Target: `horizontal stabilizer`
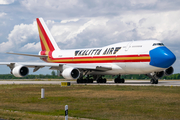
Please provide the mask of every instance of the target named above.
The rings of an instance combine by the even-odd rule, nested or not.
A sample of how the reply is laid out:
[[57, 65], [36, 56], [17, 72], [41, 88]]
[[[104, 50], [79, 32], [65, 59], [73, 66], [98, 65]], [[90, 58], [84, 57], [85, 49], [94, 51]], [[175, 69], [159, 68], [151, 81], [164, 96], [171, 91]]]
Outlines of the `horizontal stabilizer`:
[[7, 52], [7, 54], [11, 54], [18, 55], [27, 56], [36, 57], [43, 58], [47, 58], [49, 56], [45, 55], [38, 55], [26, 54], [17, 53], [13, 53]]

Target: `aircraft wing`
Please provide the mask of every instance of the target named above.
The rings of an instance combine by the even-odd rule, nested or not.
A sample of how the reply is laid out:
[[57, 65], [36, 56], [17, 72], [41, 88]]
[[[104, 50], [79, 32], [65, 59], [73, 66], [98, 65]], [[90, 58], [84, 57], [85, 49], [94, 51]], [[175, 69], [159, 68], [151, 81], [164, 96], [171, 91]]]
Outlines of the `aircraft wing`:
[[76, 68], [82, 70], [88, 70], [99, 71], [103, 71], [112, 70], [112, 69], [111, 65], [103, 65], [99, 66], [98, 64], [72, 64], [56, 63], [46, 63], [40, 62], [42, 63], [28, 62], [0, 62], [0, 65], [6, 65], [12, 69], [16, 66], [20, 65], [32, 68], [34, 68], [33, 72], [35, 72], [41, 68], [46, 67], [50, 67], [50, 69], [57, 70], [58, 70], [63, 67], [66, 68], [71, 67]]
[[[103, 71], [112, 70], [112, 66], [111, 65], [107, 65], [107, 64], [99, 66], [98, 64], [67, 64], [61, 63], [63, 64], [55, 63], [36, 63], [32, 62], [34, 63], [28, 62], [19, 62], [21, 63], [17, 62], [0, 62], [0, 65], [6, 65], [10, 67], [11, 69], [16, 65], [14, 64], [19, 65], [17, 64], [22, 65], [28, 67], [34, 68], [34, 71], [32, 72], [37, 72], [35, 71], [39, 70], [39, 68], [47, 67], [51, 67], [50, 69], [60, 70], [59, 69], [59, 67], [66, 66], [72, 67], [85, 70]], [[45, 55], [37, 55], [29, 54], [15, 53], [7, 52], [7, 54], [20, 55], [24, 56], [37, 57], [42, 58], [46, 58], [49, 56]]]

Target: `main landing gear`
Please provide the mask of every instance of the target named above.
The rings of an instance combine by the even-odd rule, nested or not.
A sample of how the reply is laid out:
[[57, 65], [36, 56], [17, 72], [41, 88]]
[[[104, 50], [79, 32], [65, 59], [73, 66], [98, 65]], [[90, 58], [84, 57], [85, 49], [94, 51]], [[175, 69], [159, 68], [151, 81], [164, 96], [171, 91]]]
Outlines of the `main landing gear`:
[[125, 81], [123, 77], [122, 79], [120, 75], [118, 75], [118, 77], [114, 79], [114, 82], [117, 83], [124, 83]]
[[102, 76], [101, 76], [97, 79], [97, 83], [106, 83], [107, 82], [106, 78], [102, 78]]
[[82, 77], [81, 76], [78, 80], [77, 78], [77, 83], [93, 83], [93, 78], [90, 78], [89, 74], [85, 79]]
[[102, 76], [96, 76], [90, 77], [88, 74], [86, 78], [80, 77], [81, 78], [77, 79], [77, 83], [93, 83], [93, 80], [96, 80], [98, 84], [99, 83], [106, 83], [107, 82], [106, 78], [102, 78]]
[[151, 84], [158, 84], [158, 79], [152, 78], [150, 81]]
[[[107, 81], [107, 80], [105, 77], [104, 79], [102, 75], [93, 75], [95, 76], [86, 75], [88, 76], [84, 78], [82, 75], [78, 80], [77, 78], [77, 83], [93, 83], [93, 80], [96, 80], [98, 84], [99, 83], [106, 83]], [[125, 82], [124, 78], [121, 78], [121, 75], [118, 75], [117, 78], [114, 79], [114, 82], [117, 83], [124, 83]]]

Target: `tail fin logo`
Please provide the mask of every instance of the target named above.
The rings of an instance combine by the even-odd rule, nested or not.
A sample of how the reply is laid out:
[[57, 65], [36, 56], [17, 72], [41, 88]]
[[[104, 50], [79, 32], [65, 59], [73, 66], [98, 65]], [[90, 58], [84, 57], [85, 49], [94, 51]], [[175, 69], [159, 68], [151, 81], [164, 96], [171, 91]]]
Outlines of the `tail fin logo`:
[[56, 43], [50, 32], [45, 23], [43, 19], [41, 18], [37, 18], [36, 21], [37, 19], [37, 23], [39, 34], [40, 40], [42, 51], [54, 51], [55, 49], [59, 49], [59, 48]]

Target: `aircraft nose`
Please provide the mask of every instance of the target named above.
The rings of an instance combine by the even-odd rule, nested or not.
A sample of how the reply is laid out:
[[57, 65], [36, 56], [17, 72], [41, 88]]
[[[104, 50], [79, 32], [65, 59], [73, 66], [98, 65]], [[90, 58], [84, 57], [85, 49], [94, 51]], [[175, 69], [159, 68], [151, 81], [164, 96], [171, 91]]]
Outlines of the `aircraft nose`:
[[165, 68], [169, 68], [176, 60], [176, 57], [168, 48], [164, 47], [160, 47], [156, 48], [152, 50], [149, 52], [151, 60], [150, 63], [150, 65], [157, 67]]

